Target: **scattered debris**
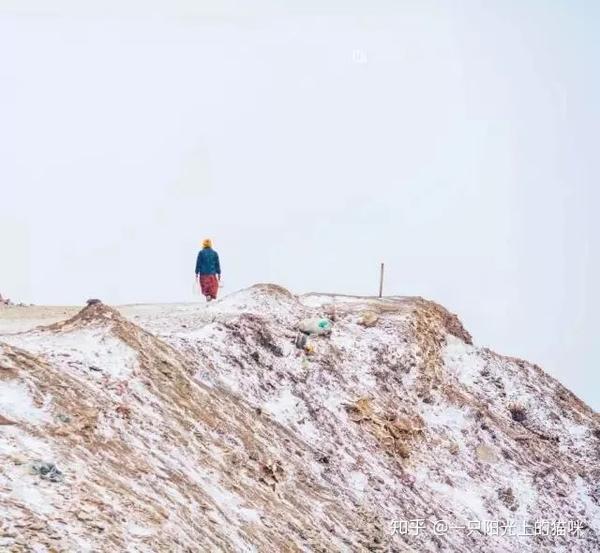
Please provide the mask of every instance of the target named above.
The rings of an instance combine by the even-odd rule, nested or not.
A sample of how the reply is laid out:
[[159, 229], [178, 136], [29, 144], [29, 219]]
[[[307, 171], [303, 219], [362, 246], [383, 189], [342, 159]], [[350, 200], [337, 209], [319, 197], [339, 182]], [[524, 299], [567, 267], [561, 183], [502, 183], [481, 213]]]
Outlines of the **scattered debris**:
[[302, 333], [304, 332], [299, 331], [296, 336], [295, 341], [295, 346], [300, 349], [304, 349], [307, 343], [308, 337], [307, 339], [307, 334]]
[[41, 478], [53, 482], [59, 482], [63, 481], [64, 477], [63, 473], [57, 468], [55, 464], [47, 462], [39, 461], [35, 461], [32, 465], [32, 473], [40, 475]]
[[303, 333], [310, 335], [327, 335], [331, 334], [332, 328], [332, 323], [329, 319], [314, 317], [316, 318], [307, 318], [300, 321], [298, 325], [298, 329]]

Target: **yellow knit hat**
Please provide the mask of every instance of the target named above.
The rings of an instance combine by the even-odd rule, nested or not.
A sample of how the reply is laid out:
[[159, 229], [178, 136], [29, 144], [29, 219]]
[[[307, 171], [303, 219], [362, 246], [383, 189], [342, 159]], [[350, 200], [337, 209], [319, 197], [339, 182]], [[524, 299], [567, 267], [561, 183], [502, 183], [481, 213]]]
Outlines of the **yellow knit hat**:
[[210, 248], [212, 247], [212, 243], [211, 239], [207, 239], [209, 238], [203, 240], [202, 245], [205, 248]]

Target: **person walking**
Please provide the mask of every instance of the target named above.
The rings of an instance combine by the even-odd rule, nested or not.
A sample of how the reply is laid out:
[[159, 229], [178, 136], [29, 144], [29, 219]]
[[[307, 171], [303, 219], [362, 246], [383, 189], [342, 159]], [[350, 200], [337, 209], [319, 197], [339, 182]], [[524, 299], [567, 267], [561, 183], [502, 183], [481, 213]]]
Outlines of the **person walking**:
[[209, 302], [217, 298], [217, 296], [221, 274], [220, 262], [218, 253], [212, 247], [212, 241], [209, 239], [205, 239], [202, 244], [203, 248], [199, 252], [197, 258], [195, 271], [202, 293]]

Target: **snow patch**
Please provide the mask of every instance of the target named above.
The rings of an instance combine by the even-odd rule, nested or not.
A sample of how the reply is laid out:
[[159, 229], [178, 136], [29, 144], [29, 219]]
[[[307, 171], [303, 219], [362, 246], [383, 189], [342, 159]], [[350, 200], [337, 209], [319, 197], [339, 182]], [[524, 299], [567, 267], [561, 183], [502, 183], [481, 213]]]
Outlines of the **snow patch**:
[[299, 418], [301, 409], [299, 405], [302, 400], [293, 394], [290, 389], [284, 389], [280, 395], [264, 404], [264, 409], [279, 422], [284, 424], [294, 422]]
[[51, 418], [46, 408], [37, 407], [34, 402], [25, 383], [17, 380], [9, 380], [7, 381], [0, 381], [0, 414], [17, 422], [23, 422], [34, 423], [47, 422]]
[[[66, 365], [79, 368], [97, 376], [106, 375], [116, 379], [128, 379], [138, 366], [137, 353], [120, 339], [102, 329], [78, 329], [70, 332], [53, 333], [51, 341], [45, 332], [34, 332], [24, 335], [15, 335], [6, 338], [10, 343], [36, 354], [40, 354]], [[61, 356], [57, 358], [56, 352], [62, 352]]]
[[363, 492], [367, 485], [368, 481], [368, 477], [362, 473], [357, 471], [352, 471], [349, 476], [349, 480], [352, 487], [356, 491]]
[[449, 373], [454, 374], [461, 383], [470, 387], [476, 385], [476, 381], [485, 366], [485, 362], [478, 353], [477, 349], [467, 344], [461, 340], [451, 335], [446, 335], [446, 344], [443, 351], [443, 356], [444, 364]]

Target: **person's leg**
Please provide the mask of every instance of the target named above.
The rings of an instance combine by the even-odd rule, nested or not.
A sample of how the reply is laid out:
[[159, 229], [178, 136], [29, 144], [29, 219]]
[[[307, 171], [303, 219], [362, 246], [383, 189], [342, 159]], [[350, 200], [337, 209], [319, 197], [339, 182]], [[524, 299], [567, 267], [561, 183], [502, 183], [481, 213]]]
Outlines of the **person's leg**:
[[217, 299], [218, 289], [219, 283], [216, 275], [211, 275], [209, 290], [211, 298], [212, 299]]
[[200, 275], [200, 283], [202, 295], [204, 295], [207, 299], [208, 300], [211, 294], [210, 291], [210, 286], [209, 275]]

